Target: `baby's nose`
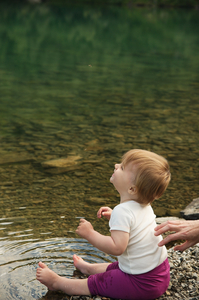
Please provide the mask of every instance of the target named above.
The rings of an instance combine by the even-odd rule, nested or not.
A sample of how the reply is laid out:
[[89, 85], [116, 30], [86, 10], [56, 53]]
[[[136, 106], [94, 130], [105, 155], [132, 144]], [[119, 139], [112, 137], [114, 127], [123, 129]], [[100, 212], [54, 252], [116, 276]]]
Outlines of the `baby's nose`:
[[115, 169], [117, 170], [119, 165], [120, 164], [115, 164]]

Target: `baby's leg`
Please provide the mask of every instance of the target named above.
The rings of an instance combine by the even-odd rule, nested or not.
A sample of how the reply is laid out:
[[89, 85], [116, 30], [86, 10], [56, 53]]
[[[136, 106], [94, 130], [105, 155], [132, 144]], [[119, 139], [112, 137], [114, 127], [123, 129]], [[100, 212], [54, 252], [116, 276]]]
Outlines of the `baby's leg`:
[[87, 279], [69, 279], [58, 275], [47, 267], [44, 263], [40, 262], [39, 264], [39, 268], [37, 269], [36, 278], [50, 290], [60, 290], [69, 295], [91, 295], [87, 284]]
[[106, 272], [107, 267], [111, 264], [109, 263], [96, 263], [92, 264], [85, 261], [80, 257], [76, 255], [73, 255], [74, 266], [82, 272], [83, 274], [88, 275], [92, 275], [100, 273], [102, 273]]

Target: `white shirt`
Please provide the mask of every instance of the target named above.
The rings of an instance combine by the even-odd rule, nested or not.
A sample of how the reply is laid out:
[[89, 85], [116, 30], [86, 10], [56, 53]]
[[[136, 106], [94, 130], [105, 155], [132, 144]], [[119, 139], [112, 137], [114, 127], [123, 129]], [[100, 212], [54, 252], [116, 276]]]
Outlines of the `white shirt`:
[[167, 257], [167, 251], [165, 246], [161, 247], [158, 246], [158, 243], [162, 240], [162, 236], [154, 236], [154, 229], [156, 226], [155, 217], [156, 217], [151, 206], [149, 205], [144, 206], [134, 201], [130, 201], [119, 204], [115, 207], [112, 212], [111, 217], [109, 222], [110, 230], [118, 230], [130, 233], [129, 234], [129, 241], [126, 249], [122, 255], [118, 256], [119, 268], [124, 272], [130, 274], [142, 274], [152, 270], [163, 262]]

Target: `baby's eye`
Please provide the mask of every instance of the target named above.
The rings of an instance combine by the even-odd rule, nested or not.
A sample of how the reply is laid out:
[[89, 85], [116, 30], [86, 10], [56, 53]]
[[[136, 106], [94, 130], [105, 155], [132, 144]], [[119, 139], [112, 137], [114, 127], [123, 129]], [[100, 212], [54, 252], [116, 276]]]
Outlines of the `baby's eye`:
[[121, 169], [123, 170], [123, 165], [121, 165]]

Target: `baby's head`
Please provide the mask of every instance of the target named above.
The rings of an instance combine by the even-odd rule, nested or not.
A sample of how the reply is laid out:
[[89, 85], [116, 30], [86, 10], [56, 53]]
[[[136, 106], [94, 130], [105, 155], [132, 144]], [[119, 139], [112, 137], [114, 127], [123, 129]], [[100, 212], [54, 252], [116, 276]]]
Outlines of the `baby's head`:
[[170, 182], [171, 176], [169, 165], [166, 159], [159, 155], [149, 151], [138, 149], [128, 151], [123, 157], [122, 160], [122, 164], [124, 168], [128, 165], [132, 166], [135, 172], [135, 178], [133, 184], [135, 185], [138, 198], [138, 202], [142, 204], [148, 204], [161, 197]]

